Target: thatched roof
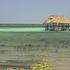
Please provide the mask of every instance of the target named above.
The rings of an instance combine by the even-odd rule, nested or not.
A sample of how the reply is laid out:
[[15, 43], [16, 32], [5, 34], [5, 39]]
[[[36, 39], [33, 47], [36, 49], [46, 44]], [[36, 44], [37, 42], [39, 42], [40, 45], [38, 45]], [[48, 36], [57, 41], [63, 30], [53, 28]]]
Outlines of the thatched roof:
[[63, 16], [56, 16], [52, 15], [54, 16], [49, 16], [46, 20], [45, 18], [44, 24], [51, 23], [70, 23], [70, 20], [69, 20]]

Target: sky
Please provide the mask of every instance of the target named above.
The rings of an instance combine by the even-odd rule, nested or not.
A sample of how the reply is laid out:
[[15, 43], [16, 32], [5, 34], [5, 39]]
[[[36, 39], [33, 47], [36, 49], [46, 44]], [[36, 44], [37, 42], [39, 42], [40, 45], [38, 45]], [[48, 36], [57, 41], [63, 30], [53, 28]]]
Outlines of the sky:
[[42, 24], [45, 18], [46, 18], [50, 15], [64, 15], [66, 17], [70, 19], [70, 0], [0, 0], [0, 23], [12, 23], [27, 24]]

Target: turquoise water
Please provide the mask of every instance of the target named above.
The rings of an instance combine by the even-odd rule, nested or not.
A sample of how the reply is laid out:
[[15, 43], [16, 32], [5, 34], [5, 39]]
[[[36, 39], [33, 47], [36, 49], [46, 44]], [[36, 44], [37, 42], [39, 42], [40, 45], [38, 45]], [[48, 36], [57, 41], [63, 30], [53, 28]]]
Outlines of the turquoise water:
[[36, 27], [38, 28], [34, 27], [35, 28], [31, 27], [29, 28], [0, 28], [0, 31], [3, 32], [41, 32], [45, 30], [45, 28], [44, 28], [40, 27], [42, 28], [38, 27], [40, 28]]
[[33, 25], [27, 26], [28, 25], [24, 26], [23, 25], [21, 26], [22, 25], [18, 26], [17, 25], [15, 26], [0, 26], [0, 28], [44, 28], [46, 26], [33, 26], [35, 25], [31, 26]]

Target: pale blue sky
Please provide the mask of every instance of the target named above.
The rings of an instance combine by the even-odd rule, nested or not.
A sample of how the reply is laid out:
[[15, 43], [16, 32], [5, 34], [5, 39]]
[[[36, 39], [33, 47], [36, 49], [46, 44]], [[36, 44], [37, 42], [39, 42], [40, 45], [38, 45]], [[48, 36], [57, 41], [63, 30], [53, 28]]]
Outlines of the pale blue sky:
[[34, 24], [35, 22], [37, 24], [38, 23], [42, 23], [43, 19], [49, 16], [50, 15], [63, 15], [69, 18], [70, 18], [70, 0], [0, 0], [0, 23], [5, 23], [3, 22], [8, 23], [25, 23], [23, 24], [32, 23]]

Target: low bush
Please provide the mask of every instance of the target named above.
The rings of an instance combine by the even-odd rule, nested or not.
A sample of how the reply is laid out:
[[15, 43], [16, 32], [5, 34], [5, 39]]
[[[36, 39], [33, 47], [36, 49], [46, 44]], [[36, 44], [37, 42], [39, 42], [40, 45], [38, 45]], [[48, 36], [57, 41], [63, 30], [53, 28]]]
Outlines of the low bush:
[[48, 63], [40, 63], [36, 64], [32, 64], [31, 66], [31, 70], [52, 70], [52, 68], [50, 64]]

